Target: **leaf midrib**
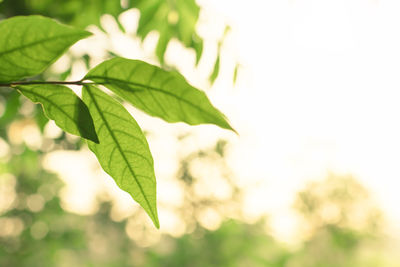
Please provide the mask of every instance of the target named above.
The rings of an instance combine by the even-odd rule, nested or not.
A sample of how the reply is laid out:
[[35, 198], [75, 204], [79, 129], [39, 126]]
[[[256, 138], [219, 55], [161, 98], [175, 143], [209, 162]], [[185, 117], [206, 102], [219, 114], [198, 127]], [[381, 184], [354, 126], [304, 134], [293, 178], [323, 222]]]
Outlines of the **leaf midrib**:
[[22, 49], [26, 48], [30, 46], [33, 46], [44, 43], [48, 41], [51, 41], [55, 39], [73, 36], [78, 35], [83, 35], [81, 36], [89, 35], [89, 33], [81, 32], [76, 32], [78, 33], [59, 35], [55, 36], [50, 38], [38, 40], [34, 42], [19, 46], [8, 50], [2, 51], [0, 51], [0, 57], [6, 54], [14, 52], [20, 49]]
[[137, 178], [136, 174], [132, 168], [131, 167], [125, 154], [122, 149], [122, 148], [114, 134], [110, 127], [110, 126], [101, 111], [97, 102], [93, 96], [93, 94], [90, 89], [86, 87], [87, 91], [93, 102], [100, 116], [109, 132], [111, 137], [114, 141], [127, 166], [136, 182], [148, 206], [154, 220], [156, 220], [157, 217], [156, 217], [147, 197], [140, 183]]

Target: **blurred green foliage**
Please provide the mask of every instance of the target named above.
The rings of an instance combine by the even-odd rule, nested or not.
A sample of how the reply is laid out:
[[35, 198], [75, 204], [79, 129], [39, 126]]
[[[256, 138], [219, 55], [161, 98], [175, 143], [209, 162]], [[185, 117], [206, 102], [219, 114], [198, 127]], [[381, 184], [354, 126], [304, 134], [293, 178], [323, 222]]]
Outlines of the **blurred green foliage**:
[[104, 14], [109, 14], [117, 18], [119, 14], [120, 14], [127, 9], [122, 7], [120, 1], [94, 0], [73, 0], [69, 1], [55, 0], [6, 0], [0, 7], [0, 12], [5, 18], [21, 15], [28, 15], [39, 14], [48, 17], [55, 18], [67, 24], [71, 24], [78, 27], [84, 28], [89, 25], [93, 24], [100, 27], [100, 17]]
[[156, 54], [162, 64], [164, 61], [164, 56], [169, 40], [175, 38], [183, 43], [187, 47], [193, 48], [196, 53], [196, 62], [198, 62], [201, 56], [203, 48], [203, 42], [196, 32], [196, 25], [199, 15], [200, 8], [199, 7], [194, 0], [174, 0], [170, 1], [160, 0], [140, 0], [136, 1], [133, 1], [133, 6], [139, 9], [141, 14], [138, 27], [137, 34], [143, 38], [145, 38], [151, 31], [156, 30], [161, 34], [156, 49]]
[[[304, 226], [307, 234], [299, 245], [293, 246], [279, 242], [267, 232], [268, 219], [262, 220], [255, 224], [248, 224], [233, 220], [225, 220], [217, 230], [211, 231], [196, 223], [189, 232], [177, 238], [164, 234], [160, 240], [149, 247], [130, 239], [126, 232], [129, 223], [129, 219], [118, 222], [111, 220], [111, 212], [112, 204], [102, 200], [97, 214], [89, 216], [81, 216], [67, 212], [61, 207], [59, 193], [63, 185], [55, 175], [45, 171], [41, 165], [43, 155], [23, 145], [11, 151], [18, 152], [18, 157], [1, 157], [0, 162], [0, 188], [2, 202], [0, 208], [0, 266], [70, 266], [215, 266], [322, 266], [361, 266], [399, 266], [383, 254], [384, 250], [382, 235], [379, 228], [382, 217], [373, 215], [364, 227], [354, 223], [343, 223], [341, 218], [353, 216], [349, 208], [369, 199], [364, 188], [350, 177], [332, 177], [324, 181], [312, 184], [299, 194], [295, 204], [304, 220]], [[336, 220], [325, 221], [322, 210], [311, 205], [309, 199], [319, 198], [317, 206], [322, 206], [328, 203], [338, 207], [341, 212]], [[200, 157], [216, 157], [216, 149], [189, 155], [183, 162], [189, 164]], [[376, 213], [376, 209], [363, 205], [365, 214]], [[193, 217], [192, 211], [201, 207], [193, 207], [180, 210]], [[219, 205], [209, 201], [208, 206]], [[348, 193], [349, 200], [342, 190]], [[185, 175], [193, 176], [190, 171]], [[192, 184], [197, 179], [192, 177]]]
[[194, 0], [129, 0], [125, 1], [115, 0], [71, 0], [67, 1], [63, 0], [6, 0], [0, 7], [0, 13], [5, 17], [10, 17], [20, 15], [27, 15], [38, 14], [57, 19], [64, 23], [84, 28], [90, 25], [95, 25], [102, 29], [100, 21], [101, 16], [105, 14], [113, 16], [118, 24], [121, 30], [125, 31], [119, 20], [119, 15], [126, 10], [133, 8], [137, 8], [140, 12], [140, 18], [138, 28], [136, 34], [143, 39], [152, 31], [157, 31], [160, 35], [156, 50], [156, 54], [161, 64], [164, 63], [164, 56], [168, 43], [173, 37], [189, 48], [193, 48], [196, 53], [197, 63], [201, 57], [203, 46], [203, 42], [196, 32], [196, 26], [200, 9]]

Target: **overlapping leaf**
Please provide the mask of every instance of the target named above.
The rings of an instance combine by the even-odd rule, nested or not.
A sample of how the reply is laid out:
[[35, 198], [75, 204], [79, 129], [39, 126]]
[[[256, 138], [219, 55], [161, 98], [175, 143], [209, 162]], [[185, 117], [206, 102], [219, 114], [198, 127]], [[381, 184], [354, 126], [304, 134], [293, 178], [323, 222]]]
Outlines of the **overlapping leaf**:
[[52, 19], [39, 16], [18, 16], [0, 22], [0, 82], [6, 82], [13, 81], [39, 74], [58, 58], [73, 44], [77, 41], [90, 35], [90, 33], [82, 30], [72, 28], [58, 23]]
[[89, 108], [100, 142], [99, 144], [88, 141], [89, 148], [94, 152], [102, 167], [116, 182], [119, 187], [130, 194], [145, 210], [148, 214], [157, 228], [159, 227], [156, 203], [156, 184], [153, 161], [145, 136], [136, 122], [123, 106], [106, 94], [94, 86], [88, 85], [83, 88], [83, 99]]
[[214, 124], [226, 129], [233, 130], [222, 113], [212, 106], [205, 93], [193, 87], [179, 74], [175, 72], [169, 72], [157, 67], [141, 61], [125, 59], [126, 58], [114, 58], [100, 64], [89, 72], [85, 78], [104, 85], [111, 90], [124, 99], [128, 101], [138, 108], [153, 116], [159, 117], [169, 122], [185, 122], [192, 125], [208, 123]]
[[48, 118], [53, 119], [58, 126], [65, 131], [82, 137], [97, 143], [99, 142], [94, 126], [92, 118], [87, 107], [84, 103], [72, 90], [65, 86], [50, 84], [35, 84], [33, 85], [21, 85], [15, 86], [19, 91], [33, 102], [42, 104], [45, 113]]

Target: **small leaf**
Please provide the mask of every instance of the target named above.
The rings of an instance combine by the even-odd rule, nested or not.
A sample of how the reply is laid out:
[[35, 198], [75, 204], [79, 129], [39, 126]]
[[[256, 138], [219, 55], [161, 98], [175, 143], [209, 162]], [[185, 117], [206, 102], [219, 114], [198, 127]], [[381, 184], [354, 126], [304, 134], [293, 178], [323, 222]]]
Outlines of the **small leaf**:
[[5, 82], [19, 80], [26, 77], [30, 77], [41, 73], [51, 64], [57, 59], [73, 44], [81, 39], [91, 35], [91, 33], [60, 24], [52, 19], [40, 16], [17, 16], [0, 22], [0, 81]]
[[197, 66], [201, 58], [203, 50], [203, 40], [201, 38], [196, 35], [195, 35], [191, 45], [194, 49], [196, 54], [196, 64]]
[[38, 126], [41, 133], [44, 133], [45, 127], [47, 124], [49, 120], [49, 119], [44, 113], [42, 106], [37, 106], [36, 108], [34, 117], [37, 125]]
[[97, 143], [99, 142], [94, 126], [92, 118], [87, 107], [84, 103], [72, 90], [65, 86], [50, 84], [36, 84], [32, 85], [21, 85], [15, 86], [21, 93], [33, 102], [42, 104], [44, 112], [49, 119], [53, 119], [58, 126], [65, 131], [72, 134], [77, 135]]
[[114, 58], [100, 64], [90, 71], [85, 78], [104, 85], [111, 90], [124, 99], [128, 101], [138, 108], [153, 116], [161, 118], [168, 122], [185, 122], [191, 125], [209, 123], [214, 124], [226, 129], [233, 130], [222, 113], [212, 106], [205, 93], [191, 86], [179, 73], [166, 71], [160, 68], [141, 61], [122, 58]]
[[119, 187], [130, 194], [144, 209], [148, 214], [157, 228], [159, 228], [159, 223], [157, 214], [156, 197], [156, 184], [153, 159], [146, 139], [142, 131], [135, 120], [124, 107], [108, 95], [97, 88], [89, 85], [83, 87], [83, 99], [89, 108], [94, 120], [95, 127], [99, 137], [100, 143], [96, 144], [92, 142], [88, 142], [89, 147], [97, 157], [102, 167], [116, 182]]
[[240, 65], [238, 64], [236, 64], [235, 67], [233, 77], [233, 82], [235, 85], [237, 80], [238, 74], [238, 73]]
[[220, 67], [220, 57], [218, 53], [218, 55], [216, 61], [214, 65], [214, 68], [212, 73], [209, 78], [210, 82], [213, 83], [214, 83], [215, 79], [216, 79], [219, 73]]
[[161, 32], [159, 38], [156, 48], [156, 55], [159, 60], [160, 64], [164, 64], [164, 56], [167, 49], [168, 44], [171, 37], [168, 33], [165, 33]]

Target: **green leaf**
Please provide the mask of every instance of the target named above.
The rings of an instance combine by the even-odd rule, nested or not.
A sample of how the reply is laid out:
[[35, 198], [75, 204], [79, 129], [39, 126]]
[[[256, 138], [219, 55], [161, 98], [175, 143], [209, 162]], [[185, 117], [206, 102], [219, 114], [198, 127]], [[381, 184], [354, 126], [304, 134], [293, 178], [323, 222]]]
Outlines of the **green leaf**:
[[37, 126], [38, 126], [41, 133], [44, 133], [45, 127], [49, 120], [49, 119], [44, 113], [42, 106], [37, 106], [35, 111], [34, 116]]
[[15, 86], [22, 94], [35, 103], [41, 103], [46, 116], [50, 119], [54, 120], [56, 124], [63, 130], [72, 134], [77, 135], [97, 143], [99, 142], [94, 126], [92, 118], [86, 105], [72, 90], [65, 86], [50, 84], [35, 84], [33, 85], [19, 85]]
[[170, 37], [168, 34], [168, 32], [166, 33], [161, 32], [159, 38], [156, 49], [156, 55], [159, 60], [160, 64], [164, 64], [164, 57], [170, 38]]
[[156, 184], [153, 159], [146, 139], [142, 131], [135, 120], [122, 105], [102, 91], [95, 87], [89, 85], [83, 87], [83, 99], [89, 108], [94, 120], [95, 127], [99, 137], [100, 143], [96, 144], [92, 142], [88, 142], [89, 147], [97, 157], [102, 167], [116, 182], [119, 187], [130, 194], [144, 209], [148, 214], [157, 228], [159, 228], [159, 223], [157, 214], [156, 197]]
[[209, 78], [210, 82], [213, 83], [214, 83], [214, 82], [217, 77], [219, 73], [220, 65], [220, 58], [219, 53], [216, 60], [216, 61], [214, 65], [214, 68], [212, 73]]
[[18, 16], [0, 22], [0, 81], [5, 82], [13, 81], [39, 74], [57, 59], [73, 44], [81, 39], [91, 35], [91, 33], [60, 24], [54, 20], [40, 16]]
[[235, 85], [237, 80], [238, 74], [238, 73], [240, 65], [237, 63], [235, 66], [233, 77], [233, 82]]
[[214, 124], [226, 129], [233, 130], [222, 113], [212, 106], [205, 93], [191, 86], [179, 73], [166, 71], [160, 68], [141, 61], [122, 58], [114, 58], [100, 64], [90, 71], [85, 78], [104, 85], [111, 90], [124, 99], [128, 101], [138, 108], [153, 116], [161, 118], [168, 122], [185, 122], [191, 125], [209, 123]]
[[194, 38], [192, 42], [191, 47], [193, 47], [196, 53], [196, 66], [199, 62], [202, 54], [203, 48], [203, 41], [197, 34], [193, 36], [195, 37]]

